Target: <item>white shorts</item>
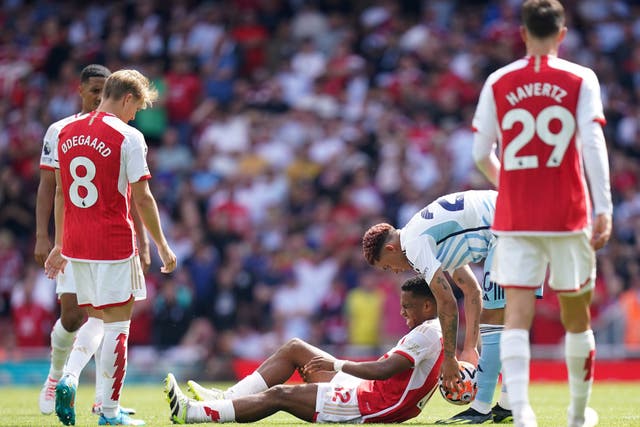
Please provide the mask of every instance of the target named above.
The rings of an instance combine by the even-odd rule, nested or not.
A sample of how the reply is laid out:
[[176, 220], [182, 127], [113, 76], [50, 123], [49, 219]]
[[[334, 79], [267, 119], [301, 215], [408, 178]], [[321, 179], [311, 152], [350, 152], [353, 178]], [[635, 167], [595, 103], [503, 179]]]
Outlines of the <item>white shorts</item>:
[[596, 270], [595, 253], [590, 243], [590, 232], [586, 231], [582, 233], [558, 236], [518, 236], [502, 235], [498, 237], [491, 273], [493, 280], [505, 287], [538, 288], [545, 278], [548, 265], [549, 267], [549, 286], [557, 292], [583, 293], [594, 288]]
[[364, 380], [342, 372], [338, 372], [329, 383], [318, 383], [318, 387], [316, 401], [316, 423], [350, 423], [357, 424], [362, 423], [362, 418], [358, 404], [356, 389], [359, 383]]
[[123, 262], [111, 263], [84, 262], [72, 261], [74, 277], [76, 282], [78, 305], [83, 306], [92, 306], [97, 309], [125, 304], [133, 297], [136, 301], [146, 299], [146, 286], [138, 255]]
[[76, 287], [74, 278], [73, 273], [73, 268], [70, 262], [67, 262], [64, 273], [60, 272], [56, 277], [56, 293], [59, 299], [61, 295], [66, 293], [71, 294], [76, 294]]

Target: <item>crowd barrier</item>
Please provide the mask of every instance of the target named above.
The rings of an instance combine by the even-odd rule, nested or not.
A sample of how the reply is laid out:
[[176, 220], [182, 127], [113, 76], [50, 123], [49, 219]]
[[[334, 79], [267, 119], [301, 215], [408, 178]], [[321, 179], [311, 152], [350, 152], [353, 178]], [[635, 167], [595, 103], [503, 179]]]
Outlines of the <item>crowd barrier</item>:
[[[218, 374], [211, 369], [212, 362], [188, 360], [184, 357], [167, 357], [166, 354], [150, 351], [140, 354], [140, 349], [130, 351], [129, 365], [127, 375], [127, 383], [159, 383], [169, 371], [182, 378], [192, 378], [207, 381], [229, 381], [238, 380], [251, 373], [260, 365], [261, 360], [233, 359], [220, 360]], [[48, 352], [41, 352], [25, 354], [15, 353], [10, 357], [0, 358], [0, 386], [41, 384], [48, 372], [49, 366]], [[596, 355], [595, 380], [603, 382], [609, 381], [640, 382], [640, 358], [600, 358]], [[531, 380], [535, 382], [549, 382], [566, 381], [567, 376], [564, 359], [553, 353], [553, 358], [533, 358], [530, 365]], [[93, 359], [82, 373], [81, 381], [93, 382], [95, 373]], [[351, 360], [372, 360], [372, 357], [345, 357]], [[290, 382], [301, 382], [300, 377], [296, 372]], [[219, 375], [220, 371], [224, 373], [224, 378]]]

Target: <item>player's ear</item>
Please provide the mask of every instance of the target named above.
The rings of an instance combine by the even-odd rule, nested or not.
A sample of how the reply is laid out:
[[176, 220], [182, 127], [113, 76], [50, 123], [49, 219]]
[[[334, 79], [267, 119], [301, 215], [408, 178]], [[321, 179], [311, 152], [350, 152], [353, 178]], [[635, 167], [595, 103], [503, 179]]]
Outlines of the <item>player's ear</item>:
[[566, 26], [559, 31], [559, 32], [556, 39], [556, 42], [559, 44], [563, 41], [566, 36], [568, 30]]
[[396, 251], [397, 248], [396, 247], [393, 242], [389, 242], [384, 245], [384, 249], [387, 251], [392, 252]]
[[436, 312], [434, 302], [428, 298], [424, 298], [423, 303], [423, 308], [425, 312]]
[[527, 39], [528, 39], [526, 28], [524, 26], [520, 26], [519, 29], [520, 34], [521, 38], [525, 44], [527, 43]]

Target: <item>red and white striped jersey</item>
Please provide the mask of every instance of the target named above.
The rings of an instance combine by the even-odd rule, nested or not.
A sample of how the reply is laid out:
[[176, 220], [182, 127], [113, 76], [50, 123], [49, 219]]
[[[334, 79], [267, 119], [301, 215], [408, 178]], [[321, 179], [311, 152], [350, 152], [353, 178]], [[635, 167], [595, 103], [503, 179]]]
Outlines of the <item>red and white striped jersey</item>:
[[495, 217], [492, 228], [496, 233], [539, 234], [560, 234], [576, 232], [590, 225], [592, 207], [585, 173], [584, 152], [596, 153], [607, 172], [589, 180], [596, 183], [597, 201], [601, 201], [599, 211], [611, 211], [606, 145], [602, 134], [591, 130], [596, 121], [598, 128], [605, 122], [598, 79], [592, 70], [554, 56], [528, 56], [497, 70], [485, 82], [473, 121], [474, 131], [482, 135], [482, 141], [498, 142], [501, 167]]
[[54, 166], [60, 169], [64, 198], [64, 229], [62, 247], [62, 254], [69, 259], [81, 261], [104, 262], [117, 262], [131, 258], [136, 252], [135, 234], [133, 222], [130, 212], [131, 193], [129, 184], [151, 178], [146, 161], [147, 146], [141, 133], [111, 114], [102, 112], [92, 112], [68, 123], [60, 130]]
[[386, 358], [394, 353], [404, 356], [413, 363], [413, 368], [397, 374], [386, 380], [363, 380], [358, 386], [357, 390], [358, 402], [363, 423], [390, 423], [401, 422], [416, 417], [430, 398], [437, 387], [440, 368], [443, 357], [442, 334], [438, 319], [432, 319], [424, 322], [413, 329], [406, 335], [390, 351], [381, 357]]

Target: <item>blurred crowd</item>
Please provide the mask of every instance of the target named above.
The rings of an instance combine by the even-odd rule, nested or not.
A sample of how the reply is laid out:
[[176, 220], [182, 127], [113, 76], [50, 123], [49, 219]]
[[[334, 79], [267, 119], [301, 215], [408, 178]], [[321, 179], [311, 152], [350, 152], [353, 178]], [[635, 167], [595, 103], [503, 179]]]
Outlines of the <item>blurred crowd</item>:
[[[50, 123], [81, 110], [77, 88], [80, 69], [90, 63], [100, 63], [112, 69], [136, 68], [151, 78], [162, 95], [153, 109], [140, 112], [133, 124], [147, 137], [153, 191], [160, 205], [163, 224], [178, 258], [178, 270], [168, 277], [160, 274], [157, 259], [146, 279], [150, 298], [136, 305], [130, 341], [133, 348], [144, 345], [191, 361], [228, 357], [261, 358], [295, 335], [313, 343], [363, 354], [400, 336], [406, 327], [399, 315], [398, 276], [371, 270], [361, 254], [361, 235], [370, 225], [384, 220], [400, 227], [418, 210], [443, 193], [491, 187], [476, 170], [471, 157], [471, 119], [482, 82], [491, 71], [525, 54], [519, 35], [519, 1], [381, 0], [341, 0], [99, 1], [5, 0], [0, 11], [0, 262], [0, 339], [3, 345], [45, 346], [58, 310], [53, 286], [33, 260], [38, 165], [43, 134]], [[624, 350], [640, 349], [640, 296], [640, 1], [564, 0], [570, 30], [559, 55], [593, 68], [599, 77], [605, 109], [614, 203], [614, 234], [608, 246], [599, 253], [597, 287], [593, 310], [597, 341]], [[531, 342], [556, 345], [563, 337], [555, 297], [541, 299]]]

